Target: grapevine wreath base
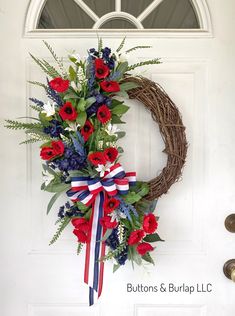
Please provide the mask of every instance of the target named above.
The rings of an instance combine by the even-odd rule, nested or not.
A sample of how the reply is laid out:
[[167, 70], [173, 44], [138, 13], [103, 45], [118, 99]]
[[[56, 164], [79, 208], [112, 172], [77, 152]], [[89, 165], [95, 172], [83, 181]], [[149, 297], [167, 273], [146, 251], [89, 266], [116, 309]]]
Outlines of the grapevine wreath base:
[[167, 193], [172, 184], [178, 181], [182, 173], [182, 169], [185, 162], [187, 151], [187, 143], [184, 124], [183, 126], [181, 115], [177, 107], [163, 89], [160, 85], [144, 77], [131, 77], [124, 80], [124, 81], [138, 84], [137, 88], [128, 91], [129, 99], [135, 99], [141, 102], [151, 113], [153, 120], [158, 124], [165, 146], [164, 152], [167, 154], [167, 164], [158, 176], [149, 181], [149, 192], [146, 198], [152, 200], [159, 198], [163, 194]]
[[[133, 264], [141, 265], [143, 261], [154, 264], [151, 253], [156, 248], [151, 245], [162, 240], [157, 232], [158, 220], [154, 213], [157, 199], [168, 190], [180, 178], [187, 153], [187, 144], [184, 126], [178, 109], [165, 92], [158, 84], [146, 78], [133, 76], [131, 72], [138, 67], [160, 63], [158, 58], [129, 65], [127, 55], [137, 49], [148, 48], [144, 46], [137, 46], [123, 52], [125, 42], [125, 38], [115, 52], [104, 46], [99, 39], [98, 49], [90, 48], [85, 59], [73, 53], [68, 56], [70, 63], [68, 67], [63, 64], [63, 59], [59, 59], [49, 44], [45, 42], [56, 63], [56, 67], [49, 64], [46, 60], [31, 56], [38, 66], [47, 74], [45, 83], [29, 82], [44, 89], [48, 99], [46, 103], [36, 98], [30, 98], [30, 108], [36, 112], [36, 116], [30, 116], [27, 122], [8, 120], [6, 127], [15, 130], [24, 128], [27, 138], [25, 144], [41, 141], [40, 155], [43, 162], [43, 182], [41, 189], [54, 194], [48, 204], [47, 215], [60, 195], [66, 193], [66, 202], [59, 208], [57, 224], [58, 228], [50, 243], [55, 243], [68, 224], [77, 238], [77, 254], [81, 252], [82, 247], [86, 245], [84, 272], [84, 282], [89, 285], [89, 304], [94, 304], [96, 298], [101, 295], [104, 269], [104, 261], [112, 259], [114, 263], [114, 272], [129, 260]], [[158, 176], [148, 182], [137, 181], [136, 171], [125, 171], [119, 159], [124, 150], [118, 144], [118, 140], [126, 135], [119, 127], [125, 122], [121, 119], [129, 108], [124, 102], [128, 97], [141, 102], [151, 113], [153, 120], [158, 124], [165, 146], [164, 151], [167, 155], [167, 164]]]

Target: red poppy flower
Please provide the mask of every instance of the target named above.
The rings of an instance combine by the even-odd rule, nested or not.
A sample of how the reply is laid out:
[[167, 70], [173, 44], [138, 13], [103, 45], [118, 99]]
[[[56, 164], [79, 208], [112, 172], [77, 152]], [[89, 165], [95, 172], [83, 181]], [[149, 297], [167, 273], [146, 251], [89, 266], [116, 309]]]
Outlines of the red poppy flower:
[[86, 142], [94, 131], [94, 127], [92, 123], [88, 120], [87, 120], [84, 125], [82, 129], [81, 128], [81, 133], [85, 141]]
[[111, 118], [111, 112], [107, 106], [105, 105], [101, 105], [103, 106], [100, 106], [97, 112], [97, 117], [99, 121], [103, 124], [107, 123]]
[[115, 161], [118, 155], [118, 151], [115, 147], [111, 147], [104, 150], [104, 156], [106, 160], [111, 162], [111, 163]]
[[63, 80], [62, 78], [58, 77], [56, 78], [55, 78], [49, 82], [50, 87], [54, 90], [61, 93], [66, 91], [68, 89], [69, 85], [69, 80]]
[[106, 160], [103, 153], [101, 152], [94, 152], [96, 153], [92, 153], [88, 155], [88, 158], [91, 163], [96, 166], [100, 165], [98, 164], [104, 165], [106, 164]]
[[116, 92], [120, 91], [120, 87], [118, 82], [114, 81], [102, 81], [101, 83], [100, 81], [100, 86], [102, 89], [103, 90], [106, 92]]
[[86, 233], [90, 230], [90, 225], [88, 220], [84, 218], [76, 218], [71, 220], [72, 224], [75, 228], [75, 229], [80, 230]]
[[154, 250], [154, 249], [149, 243], [143, 242], [144, 243], [140, 243], [137, 247], [136, 249], [138, 253], [142, 256], [146, 254], [148, 252]]
[[55, 157], [55, 152], [53, 148], [49, 147], [43, 147], [40, 152], [40, 155], [43, 160], [49, 160]]
[[60, 140], [58, 141], [53, 141], [52, 140], [51, 145], [54, 151], [56, 156], [58, 155], [62, 155], [64, 152], [64, 145], [62, 141]]
[[59, 114], [63, 120], [67, 120], [74, 121], [77, 117], [78, 114], [75, 109], [72, 105], [71, 102], [66, 102], [61, 108], [59, 112]]
[[98, 57], [95, 61], [95, 74], [98, 79], [102, 79], [107, 77], [109, 75], [110, 71], [108, 66], [104, 64], [104, 63], [103, 59], [99, 58]]
[[77, 237], [78, 238], [78, 242], [85, 243], [88, 241], [88, 237], [86, 233], [80, 230], [76, 229], [74, 229], [73, 232]]
[[43, 147], [41, 150], [40, 155], [43, 160], [49, 160], [59, 155], [62, 155], [64, 152], [64, 145], [62, 141], [52, 141], [51, 144], [51, 146]]
[[111, 212], [119, 206], [120, 202], [120, 201], [115, 198], [111, 197], [113, 198], [107, 198], [104, 204], [104, 210], [105, 214], [111, 213]]
[[118, 223], [115, 221], [111, 222], [111, 217], [109, 216], [105, 216], [101, 218], [100, 221], [101, 226], [102, 226], [107, 229], [113, 229], [117, 227]]
[[143, 228], [146, 233], [150, 233], [150, 234], [154, 233], [158, 226], [158, 224], [154, 215], [153, 214], [149, 214], [144, 216], [143, 224]]
[[139, 243], [145, 235], [144, 231], [142, 230], [138, 230], [131, 232], [131, 233], [129, 237], [128, 242], [129, 245], [133, 245]]

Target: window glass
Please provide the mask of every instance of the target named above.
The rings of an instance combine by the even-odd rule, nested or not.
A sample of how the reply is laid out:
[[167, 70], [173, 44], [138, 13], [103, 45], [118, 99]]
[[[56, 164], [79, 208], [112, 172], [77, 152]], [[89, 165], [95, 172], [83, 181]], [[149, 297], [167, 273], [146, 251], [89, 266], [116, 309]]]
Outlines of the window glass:
[[94, 12], [100, 17], [110, 12], [115, 11], [115, 0], [83, 0], [92, 10]]
[[103, 24], [100, 28], [103, 29], [134, 29], [137, 27], [130, 22], [126, 20], [122, 19], [113, 19]]
[[192, 5], [189, 0], [165, 0], [157, 6], [142, 22], [144, 28], [149, 29], [153, 28], [154, 29], [189, 29], [200, 28], [196, 14]]
[[122, 0], [121, 5], [121, 7], [122, 11], [126, 12], [136, 17], [138, 17], [148, 6], [150, 4], [154, 1], [152, 0], [137, 0], [139, 1], [133, 0]]
[[76, 3], [72, 0], [48, 0], [43, 8], [41, 16], [39, 21], [38, 28], [43, 29], [74, 29], [79, 28], [83, 29], [92, 28], [94, 22]]

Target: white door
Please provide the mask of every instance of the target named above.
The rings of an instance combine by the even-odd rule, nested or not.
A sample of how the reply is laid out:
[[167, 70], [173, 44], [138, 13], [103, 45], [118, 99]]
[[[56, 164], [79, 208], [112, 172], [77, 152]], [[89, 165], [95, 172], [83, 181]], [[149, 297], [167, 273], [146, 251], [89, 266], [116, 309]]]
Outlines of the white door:
[[[234, 128], [235, 124], [234, 101], [234, 87], [235, 51], [234, 26], [235, 1], [208, 0], [208, 6], [205, 0], [184, 1], [180, 0], [160, 1], [131, 1], [103, 1], [79, 0], [51, 1], [43, 11], [43, 5], [48, 1], [0, 0], [0, 12], [1, 60], [0, 64], [1, 82], [1, 218], [0, 241], [1, 249], [0, 272], [0, 316], [65, 316], [90, 315], [105, 316], [109, 315], [138, 316], [230, 316], [235, 314], [235, 284], [223, 275], [223, 266], [226, 261], [234, 258], [235, 237], [224, 228], [224, 220], [235, 208], [234, 174], [235, 170]], [[116, 48], [125, 33], [127, 37], [127, 48], [137, 45], [151, 45], [152, 49], [136, 51], [132, 56], [132, 61], [161, 56], [163, 64], [145, 68], [144, 74], [162, 85], [180, 109], [186, 129], [189, 147], [187, 160], [182, 180], [173, 186], [168, 194], [160, 199], [156, 211], [160, 218], [160, 235], [167, 241], [157, 245], [154, 257], [157, 265], [133, 270], [129, 264], [113, 274], [111, 262], [106, 264], [103, 295], [94, 307], [87, 307], [88, 288], [83, 283], [84, 256], [76, 257], [76, 244], [69, 228], [55, 246], [49, 248], [48, 243], [55, 230], [56, 210], [46, 217], [46, 207], [50, 195], [40, 191], [41, 169], [38, 146], [27, 147], [17, 145], [25, 135], [7, 130], [3, 127], [3, 119], [25, 116], [29, 96], [45, 98], [39, 88], [25, 84], [27, 80], [44, 80], [44, 76], [29, 58], [28, 52], [40, 57], [51, 58], [41, 40], [45, 38], [59, 55], [64, 56], [74, 48], [81, 55], [85, 55], [87, 49], [97, 44], [96, 31], [89, 30], [93, 28], [103, 28], [99, 32], [107, 46]], [[127, 123], [127, 136], [123, 143], [126, 152], [124, 162], [126, 169], [136, 169], [139, 179], [150, 179], [164, 167], [166, 156], [161, 152], [164, 148], [158, 129], [142, 106], [132, 100], [130, 113], [126, 117]], [[162, 283], [167, 292], [150, 292], [153, 286], [160, 288]], [[171, 292], [170, 282], [179, 290]], [[56, 27], [61, 29], [37, 29], [37, 25], [42, 28]], [[127, 30], [110, 31], [124, 26]], [[190, 294], [187, 290], [188, 286], [195, 290]]]

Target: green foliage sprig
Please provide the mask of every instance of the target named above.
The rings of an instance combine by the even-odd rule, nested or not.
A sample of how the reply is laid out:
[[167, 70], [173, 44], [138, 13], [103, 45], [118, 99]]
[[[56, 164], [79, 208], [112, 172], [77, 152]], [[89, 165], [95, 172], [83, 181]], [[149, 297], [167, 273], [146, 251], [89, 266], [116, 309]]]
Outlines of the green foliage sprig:
[[72, 219], [68, 217], [64, 217], [60, 222], [59, 226], [55, 234], [49, 244], [50, 245], [54, 244], [58, 239], [64, 230], [70, 222], [71, 220]]

